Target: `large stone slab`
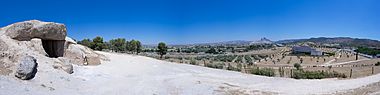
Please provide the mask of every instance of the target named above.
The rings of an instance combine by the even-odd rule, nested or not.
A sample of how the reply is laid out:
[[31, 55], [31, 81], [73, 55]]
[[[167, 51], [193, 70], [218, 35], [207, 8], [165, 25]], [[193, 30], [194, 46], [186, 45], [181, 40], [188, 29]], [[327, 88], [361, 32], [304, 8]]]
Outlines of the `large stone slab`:
[[44, 22], [36, 20], [31, 20], [29, 21], [19, 22], [8, 26], [4, 29], [6, 33], [6, 35], [14, 39], [21, 41], [25, 41], [30, 40], [33, 38], [39, 38], [45, 40], [65, 40], [65, 38], [67, 34], [66, 28], [64, 24], [49, 22]]

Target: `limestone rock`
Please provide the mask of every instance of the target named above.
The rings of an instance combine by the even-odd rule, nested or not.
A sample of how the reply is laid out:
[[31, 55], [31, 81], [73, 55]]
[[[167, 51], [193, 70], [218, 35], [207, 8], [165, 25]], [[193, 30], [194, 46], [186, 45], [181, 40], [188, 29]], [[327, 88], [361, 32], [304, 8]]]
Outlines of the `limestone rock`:
[[7, 51], [8, 50], [8, 46], [1, 38], [0, 41], [0, 48], [1, 46], [0, 51]]
[[31, 56], [24, 56], [26, 57], [22, 57], [22, 59], [20, 61], [19, 65], [17, 66], [17, 70], [15, 76], [16, 77], [23, 80], [29, 80], [35, 77], [35, 75], [37, 72], [37, 68], [38, 64], [35, 58]]
[[31, 21], [27, 21], [15, 23], [6, 27], [5, 28], [6, 35], [14, 39], [21, 41], [25, 41], [30, 40], [33, 38], [39, 38], [45, 40], [65, 40], [67, 34], [65, 25], [57, 23], [49, 22], [43, 22], [36, 20], [29, 20]]
[[71, 38], [70, 37], [66, 37], [65, 40], [67, 44], [77, 44], [77, 42]]
[[90, 49], [84, 46], [77, 44], [70, 44], [66, 50], [65, 51], [64, 57], [69, 59], [74, 63], [80, 65], [97, 65], [101, 64], [101, 60], [108, 59], [104, 56], [101, 56], [101, 54], [98, 54]]
[[86, 66], [87, 65], [100, 65], [101, 64], [100, 57], [96, 54], [90, 54], [86, 55], [85, 59], [87, 62]]
[[71, 44], [67, 46], [69, 47], [65, 50], [64, 57], [70, 60], [75, 64], [79, 65], [83, 65], [85, 62], [85, 55], [86, 55], [84, 51], [81, 49], [79, 45], [75, 44]]
[[74, 73], [73, 68], [73, 66], [68, 59], [60, 57], [59, 60], [55, 61], [54, 65], [53, 63], [53, 68], [62, 70], [68, 73], [69, 74], [70, 74]]

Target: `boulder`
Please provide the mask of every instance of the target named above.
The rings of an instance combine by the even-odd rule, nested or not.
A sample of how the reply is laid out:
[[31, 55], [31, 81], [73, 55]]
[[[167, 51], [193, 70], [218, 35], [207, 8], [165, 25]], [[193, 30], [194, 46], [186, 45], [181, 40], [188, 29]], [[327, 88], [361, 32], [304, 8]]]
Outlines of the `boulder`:
[[101, 61], [99, 55], [95, 54], [89, 54], [87, 55], [86, 55], [85, 59], [87, 63], [84, 64], [86, 65], [100, 65], [101, 63]]
[[69, 45], [65, 51], [64, 57], [69, 59], [74, 63], [80, 65], [99, 65], [101, 64], [101, 60], [107, 60], [108, 58], [103, 55], [99, 54], [98, 54], [92, 50], [84, 46], [77, 44], [69, 44]]
[[59, 60], [55, 61], [54, 65], [53, 63], [53, 68], [62, 70], [69, 74], [70, 74], [74, 73], [73, 69], [73, 65], [69, 62], [71, 61], [65, 58], [60, 57]]
[[20, 62], [17, 67], [17, 70], [15, 76], [16, 77], [23, 80], [29, 80], [34, 78], [36, 73], [37, 73], [37, 68], [38, 64], [35, 58], [31, 56], [26, 56], [22, 57], [20, 61], [18, 62]]
[[86, 55], [84, 51], [78, 46], [80, 45], [74, 44], [69, 44], [67, 49], [65, 50], [64, 57], [68, 59], [73, 63], [79, 65], [84, 65], [85, 61], [85, 55]]
[[43, 22], [36, 20], [29, 20], [31, 21], [27, 21], [15, 23], [6, 27], [5, 28], [6, 35], [13, 39], [15, 39], [21, 41], [27, 41], [32, 39], [33, 38], [39, 38], [45, 40], [65, 40], [67, 34], [65, 25], [64, 24], [49, 22]]

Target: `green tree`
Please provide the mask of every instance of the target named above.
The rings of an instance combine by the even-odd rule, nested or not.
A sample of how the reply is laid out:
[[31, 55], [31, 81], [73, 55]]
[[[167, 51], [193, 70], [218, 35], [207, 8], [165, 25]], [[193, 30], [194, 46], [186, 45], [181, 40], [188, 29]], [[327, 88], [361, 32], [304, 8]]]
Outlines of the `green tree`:
[[103, 51], [105, 49], [109, 49], [113, 47], [111, 46], [110, 42], [104, 42], [104, 46]]
[[116, 38], [118, 39], [113, 39], [109, 41], [111, 45], [111, 48], [109, 48], [116, 52], [122, 52], [126, 50], [125, 46], [126, 48], [126, 40], [123, 38]]
[[374, 65], [376, 66], [380, 66], [380, 62], [378, 62]]
[[212, 48], [208, 50], [204, 53], [214, 54], [218, 54], [217, 50], [214, 48]]
[[105, 45], [103, 41], [103, 38], [99, 36], [98, 36], [94, 38], [92, 42], [91, 48], [95, 50], [99, 50], [100, 51], [105, 48]]
[[161, 60], [163, 56], [164, 55], [167, 53], [167, 47], [165, 43], [161, 42], [158, 44], [158, 55], [159, 53]]
[[130, 41], [126, 41], [125, 45], [126, 44], [125, 48], [126, 50], [127, 51], [132, 51], [131, 47], [132, 48]]
[[142, 45], [140, 41], [136, 41], [136, 54], [138, 55], [142, 50]]
[[86, 38], [86, 39], [81, 40], [83, 41], [78, 41], [78, 44], [85, 45], [83, 46], [90, 47], [91, 49], [92, 41], [90, 39]]
[[133, 54], [135, 52], [137, 52], [137, 44], [138, 44], [136, 40], [131, 40], [129, 46], [130, 44], [130, 50], [132, 53]]
[[126, 45], [127, 50], [133, 54], [135, 53], [138, 54], [142, 51], [142, 45], [140, 41], [136, 40], [130, 40], [132, 41], [128, 41]]
[[295, 63], [294, 66], [297, 70], [300, 70], [301, 66], [301, 64], [297, 63]]

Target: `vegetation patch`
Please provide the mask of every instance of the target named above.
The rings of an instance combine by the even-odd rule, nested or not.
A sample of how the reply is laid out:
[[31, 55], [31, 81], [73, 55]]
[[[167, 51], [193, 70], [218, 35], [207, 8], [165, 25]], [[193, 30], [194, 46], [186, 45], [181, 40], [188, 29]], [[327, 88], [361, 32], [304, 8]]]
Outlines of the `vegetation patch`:
[[190, 62], [191, 65], [198, 65], [195, 59], [191, 59]]
[[329, 56], [335, 56], [337, 54], [329, 52], [324, 52], [324, 55]]
[[347, 78], [347, 76], [345, 74], [336, 72], [335, 71], [331, 72], [317, 71], [307, 71], [299, 70], [295, 70], [293, 73], [292, 78], [299, 79], [317, 79], [332, 78]]
[[258, 69], [253, 69], [251, 72], [251, 74], [259, 75], [273, 77], [275, 76], [274, 70], [271, 68], [261, 68], [263, 69], [256, 68]]
[[374, 65], [376, 66], [380, 66], [380, 62], [378, 62]]
[[245, 56], [244, 57], [247, 63], [253, 63], [253, 61], [250, 56], [247, 55]]
[[234, 71], [241, 71], [241, 68], [233, 67], [232, 65], [228, 64], [227, 70]]
[[363, 54], [373, 55], [380, 54], [380, 50], [375, 49], [371, 48], [363, 47], [359, 47], [356, 51], [356, 52], [365, 53]]
[[231, 62], [238, 56], [236, 55], [219, 55], [214, 57], [214, 61], [218, 61], [227, 62]]
[[224, 64], [222, 63], [208, 63], [210, 64], [206, 64], [206, 67], [218, 69], [223, 69]]

